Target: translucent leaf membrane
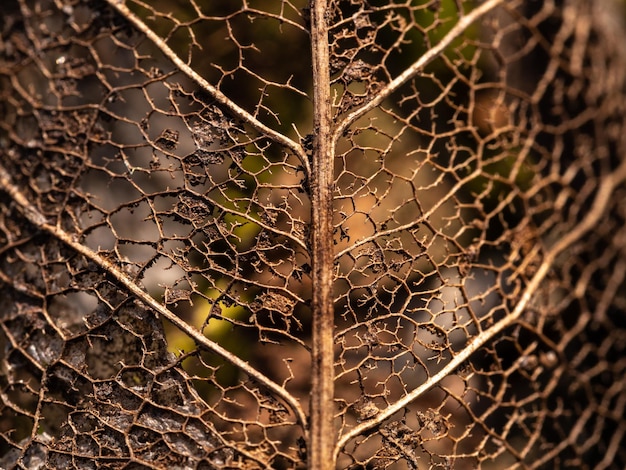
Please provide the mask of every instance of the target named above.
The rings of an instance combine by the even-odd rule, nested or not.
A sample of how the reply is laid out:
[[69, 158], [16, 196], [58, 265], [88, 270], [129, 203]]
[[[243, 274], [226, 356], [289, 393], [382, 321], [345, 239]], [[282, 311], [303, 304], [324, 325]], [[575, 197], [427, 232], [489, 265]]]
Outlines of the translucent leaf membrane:
[[[310, 5], [303, 1], [264, 1], [11, 0], [4, 2], [0, 25], [0, 468], [305, 468], [311, 451], [307, 421], [312, 365], [311, 259], [311, 162], [314, 139], [310, 37]], [[623, 468], [625, 464], [626, 164], [624, 13], [614, 1], [333, 0], [327, 7], [334, 160], [334, 239], [336, 468], [384, 469]]]

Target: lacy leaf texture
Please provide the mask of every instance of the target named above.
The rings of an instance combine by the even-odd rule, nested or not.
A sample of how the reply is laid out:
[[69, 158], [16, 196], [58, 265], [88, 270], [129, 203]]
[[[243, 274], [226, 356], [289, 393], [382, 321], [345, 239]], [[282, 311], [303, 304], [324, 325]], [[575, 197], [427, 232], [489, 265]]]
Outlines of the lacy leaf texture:
[[23, 0], [3, 0], [0, 15], [0, 469], [38, 469], [623, 469], [626, 465], [626, 14], [619, 0]]

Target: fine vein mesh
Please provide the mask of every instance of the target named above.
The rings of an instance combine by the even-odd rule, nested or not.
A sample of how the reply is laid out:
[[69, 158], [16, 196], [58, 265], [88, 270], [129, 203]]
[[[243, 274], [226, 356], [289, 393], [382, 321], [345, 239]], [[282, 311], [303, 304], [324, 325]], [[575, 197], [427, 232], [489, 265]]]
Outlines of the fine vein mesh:
[[[310, 37], [310, 7], [306, 1], [255, 0], [222, 2], [111, 0], [8, 0], [0, 20], [0, 468], [48, 468], [307, 468], [308, 424], [312, 362], [312, 282], [310, 161], [314, 139]], [[328, 6], [334, 161], [333, 205], [336, 468], [375, 469], [623, 468], [626, 463], [626, 361], [626, 177], [626, 63], [624, 13], [617, 1], [331, 0]], [[446, 43], [429, 61], [429, 52]]]

